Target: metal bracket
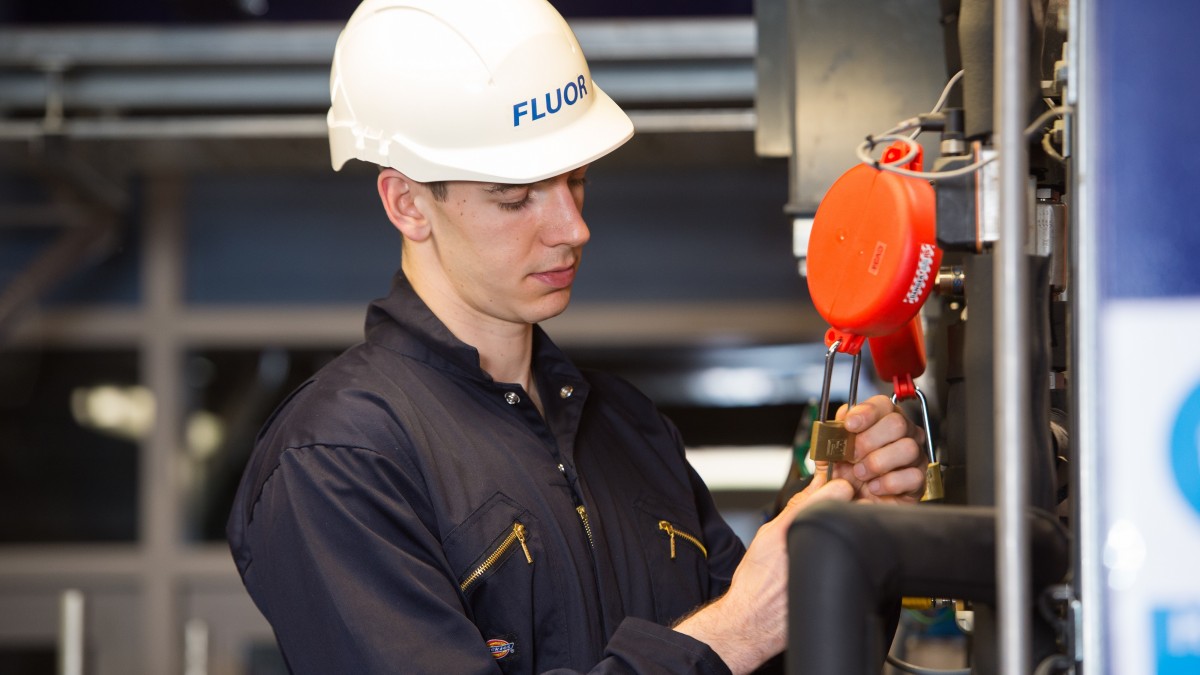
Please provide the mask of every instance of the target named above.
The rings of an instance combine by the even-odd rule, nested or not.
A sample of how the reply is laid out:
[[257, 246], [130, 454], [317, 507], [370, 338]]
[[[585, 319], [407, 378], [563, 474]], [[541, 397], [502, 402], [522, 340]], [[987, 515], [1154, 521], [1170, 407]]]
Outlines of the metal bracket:
[[1055, 626], [1068, 657], [1072, 663], [1081, 663], [1083, 654], [1081, 613], [1083, 604], [1075, 596], [1072, 586], [1068, 584], [1062, 584], [1047, 587], [1040, 598], [1039, 608], [1046, 619]]

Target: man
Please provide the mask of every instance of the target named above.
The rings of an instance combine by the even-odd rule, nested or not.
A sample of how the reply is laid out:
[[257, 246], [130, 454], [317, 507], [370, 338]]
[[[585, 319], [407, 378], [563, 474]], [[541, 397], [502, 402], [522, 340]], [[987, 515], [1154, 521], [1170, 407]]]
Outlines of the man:
[[621, 145], [633, 133], [629, 120], [593, 82], [571, 30], [544, 0], [366, 0], [344, 29], [335, 52], [329, 125], [335, 169], [352, 157], [380, 164], [378, 191], [387, 216], [403, 237], [402, 265], [390, 296], [371, 305], [365, 339], [319, 372], [280, 406], [259, 437], [228, 524], [235, 560], [251, 595], [273, 626], [290, 670], [300, 673], [747, 673], [783, 650], [786, 627], [786, 528], [799, 509], [821, 499], [912, 500], [924, 482], [909, 424], [883, 396], [849, 410], [847, 425], [858, 434], [855, 463], [838, 465], [831, 483], [820, 477], [759, 532], [747, 551], [716, 511], [711, 496], [686, 462], [678, 432], [643, 395], [618, 378], [578, 370], [536, 325], [565, 310], [589, 231], [581, 216], [588, 163]]

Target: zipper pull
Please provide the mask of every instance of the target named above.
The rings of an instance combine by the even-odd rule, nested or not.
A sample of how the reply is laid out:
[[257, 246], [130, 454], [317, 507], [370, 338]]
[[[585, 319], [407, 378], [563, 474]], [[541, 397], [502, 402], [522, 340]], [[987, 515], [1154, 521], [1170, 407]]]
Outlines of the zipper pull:
[[670, 549], [670, 559], [675, 559], [676, 555], [675, 531], [671, 523], [665, 520], [659, 520], [659, 527], [661, 531], [665, 531], [669, 535]]
[[518, 522], [513, 525], [513, 531], [522, 548], [528, 564], [532, 564], [533, 561], [526, 542], [526, 530], [524, 525]]
[[582, 524], [590, 547], [594, 552], [595, 544], [592, 531], [587, 513], [585, 507], [579, 504], [576, 508], [576, 510], [579, 515]]

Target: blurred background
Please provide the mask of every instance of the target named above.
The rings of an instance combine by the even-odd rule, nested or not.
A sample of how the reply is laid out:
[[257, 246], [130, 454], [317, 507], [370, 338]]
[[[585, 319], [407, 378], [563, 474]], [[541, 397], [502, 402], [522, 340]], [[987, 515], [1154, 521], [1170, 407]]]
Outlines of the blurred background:
[[[386, 293], [399, 260], [400, 242], [378, 205], [373, 169], [361, 164], [332, 173], [324, 129], [330, 59], [337, 33], [357, 3], [341, 0], [0, 1], [0, 624], [0, 674], [54, 673], [61, 616], [84, 613], [87, 673], [261, 674], [283, 672], [269, 628], [243, 592], [222, 533], [231, 498], [258, 428], [281, 398], [334, 355], [360, 339], [365, 305]], [[832, 112], [855, 121], [846, 135], [834, 120], [802, 137], [809, 165], [802, 177], [763, 126], [786, 124], [786, 96], [766, 79], [778, 77], [789, 54], [761, 49], [773, 4], [747, 0], [556, 0], [590, 58], [594, 79], [630, 113], [639, 132], [627, 146], [592, 167], [585, 211], [592, 233], [570, 311], [548, 323], [548, 332], [581, 364], [616, 371], [643, 388], [680, 427], [692, 457], [738, 530], [749, 537], [788, 469], [795, 437], [821, 387], [825, 326], [812, 308], [794, 253], [793, 219], [809, 217], [829, 181], [854, 163], [851, 140], [932, 104], [945, 79], [935, 2], [909, 1], [881, 11], [906, 14], [918, 28], [897, 37], [903, 50], [841, 53], [831, 64], [895, 63], [905, 74], [904, 95], [888, 94], [885, 69], [849, 97], [878, 103]], [[801, 62], [801, 78], [825, 81], [836, 66]], [[820, 10], [847, 15], [863, 10], [860, 2]]]

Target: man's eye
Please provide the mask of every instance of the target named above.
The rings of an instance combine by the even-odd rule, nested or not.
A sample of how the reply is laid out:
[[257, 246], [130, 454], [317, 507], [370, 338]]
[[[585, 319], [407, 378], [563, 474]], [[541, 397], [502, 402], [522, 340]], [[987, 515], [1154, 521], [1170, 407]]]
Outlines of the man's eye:
[[517, 211], [522, 209], [529, 203], [529, 198], [527, 194], [525, 197], [518, 201], [512, 202], [500, 202], [499, 207], [504, 210], [513, 211]]

